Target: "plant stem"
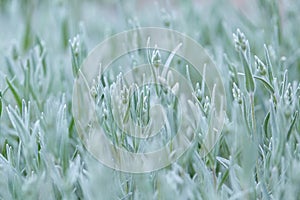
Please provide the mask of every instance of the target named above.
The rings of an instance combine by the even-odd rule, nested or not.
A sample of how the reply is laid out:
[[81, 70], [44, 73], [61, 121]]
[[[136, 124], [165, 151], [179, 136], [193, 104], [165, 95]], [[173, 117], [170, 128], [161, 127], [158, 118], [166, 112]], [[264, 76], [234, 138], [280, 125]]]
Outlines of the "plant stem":
[[257, 139], [256, 136], [257, 138], [256, 130], [256, 126], [255, 111], [254, 98], [254, 94], [252, 91], [250, 94], [249, 92], [251, 107], [251, 114], [252, 128], [252, 130], [253, 128], [252, 133], [255, 139]]

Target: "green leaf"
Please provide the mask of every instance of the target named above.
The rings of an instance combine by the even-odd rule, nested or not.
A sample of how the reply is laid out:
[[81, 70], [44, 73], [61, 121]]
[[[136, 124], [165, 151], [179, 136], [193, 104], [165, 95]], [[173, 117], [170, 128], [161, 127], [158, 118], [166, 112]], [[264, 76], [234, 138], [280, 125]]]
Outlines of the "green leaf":
[[22, 63], [22, 65], [24, 72], [24, 93], [25, 93], [24, 95], [26, 100], [28, 101], [29, 99], [29, 95], [30, 91], [29, 93], [30, 77], [30, 64], [29, 60], [27, 60], [25, 65], [24, 67]]
[[6, 159], [7, 157], [7, 152], [6, 148], [8, 144], [7, 138], [6, 140], [5, 138], [4, 143], [2, 149], [1, 155], [2, 154]]
[[3, 105], [2, 104], [2, 97], [0, 97], [0, 118], [2, 114]]
[[270, 83], [273, 84], [273, 79], [274, 79], [272, 70], [272, 66], [269, 54], [269, 52], [266, 45], [264, 45], [264, 49], [265, 53], [266, 62], [268, 73]]
[[256, 79], [261, 81], [271, 94], [275, 94], [273, 93], [275, 92], [273, 86], [264, 79], [264, 78], [257, 76], [254, 75], [253, 77]]
[[24, 32], [22, 46], [24, 51], [28, 50], [30, 47], [32, 43], [32, 35], [31, 20], [29, 17], [27, 20], [26, 18], [25, 30]]
[[11, 61], [8, 57], [5, 57], [5, 61], [7, 68], [9, 76], [14, 76], [16, 74], [14, 70], [15, 69]]
[[263, 124], [263, 129], [266, 136], [268, 135], [268, 126], [270, 117], [270, 113], [269, 111], [265, 118]]
[[[243, 110], [242, 110], [244, 118], [248, 132], [251, 134], [251, 132], [249, 122], [248, 116], [246, 103], [243, 103]], [[243, 102], [245, 102], [245, 98], [244, 97]]]
[[78, 65], [78, 60], [75, 55], [74, 51], [70, 43], [71, 54], [72, 60], [72, 67], [73, 75], [74, 77], [78, 77], [79, 65], [78, 67], [79, 63]]
[[248, 93], [253, 93], [255, 90], [255, 85], [253, 75], [251, 70], [251, 66], [250, 62], [247, 58], [246, 54], [244, 53], [240, 56], [243, 58], [241, 58], [244, 69], [245, 75], [245, 81], [246, 89]]
[[0, 118], [1, 116], [3, 107], [2, 100], [2, 91], [0, 91]]
[[217, 188], [219, 189], [217, 190], [220, 190], [222, 186], [228, 177], [229, 175], [229, 171], [230, 169], [229, 168], [227, 169], [226, 170], [220, 182], [221, 183], [219, 183]]
[[19, 93], [17, 89], [18, 88], [15, 88], [13, 84], [9, 81], [7, 77], [6, 78], [6, 83], [7, 83], [9, 88], [11, 91], [13, 95], [20, 110], [21, 110], [22, 106], [22, 101], [19, 95]]
[[292, 132], [292, 130], [298, 117], [298, 111], [295, 111], [294, 116], [294, 117], [288, 131], [287, 135], [287, 139], [288, 141]]
[[128, 105], [126, 110], [125, 115], [123, 119], [123, 123], [127, 123], [129, 119], [129, 116], [131, 103], [129, 102], [131, 102], [129, 99]]
[[63, 48], [66, 49], [68, 45], [69, 31], [69, 27], [67, 18], [64, 18], [61, 25], [61, 29]]

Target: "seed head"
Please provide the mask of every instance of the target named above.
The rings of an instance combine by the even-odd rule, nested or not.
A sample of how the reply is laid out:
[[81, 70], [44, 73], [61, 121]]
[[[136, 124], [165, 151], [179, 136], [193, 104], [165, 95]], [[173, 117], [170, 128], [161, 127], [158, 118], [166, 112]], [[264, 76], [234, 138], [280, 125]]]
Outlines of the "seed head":
[[205, 97], [205, 102], [203, 108], [205, 113], [209, 113], [208, 112], [210, 108], [210, 100], [208, 96]]
[[238, 87], [234, 81], [233, 85], [232, 92], [234, 100], [239, 104], [242, 104], [242, 94], [239, 88]]
[[159, 51], [157, 48], [153, 51], [151, 60], [152, 64], [153, 65], [157, 68], [160, 66], [161, 62], [161, 56]]
[[257, 70], [260, 75], [265, 76], [267, 72], [267, 70], [265, 65], [255, 54], [254, 58], [255, 56], [255, 65]]
[[293, 100], [292, 93], [292, 87], [290, 83], [289, 82], [286, 90], [284, 94], [284, 101], [287, 105], [291, 105]]
[[244, 52], [246, 51], [248, 41], [245, 36], [244, 33], [243, 33], [238, 29], [237, 28], [237, 33], [235, 34], [233, 34], [234, 41], [235, 43], [235, 47], [237, 51]]
[[199, 82], [196, 83], [195, 91], [195, 95], [196, 97], [199, 101], [200, 103], [202, 101], [203, 93], [201, 90], [201, 88]]

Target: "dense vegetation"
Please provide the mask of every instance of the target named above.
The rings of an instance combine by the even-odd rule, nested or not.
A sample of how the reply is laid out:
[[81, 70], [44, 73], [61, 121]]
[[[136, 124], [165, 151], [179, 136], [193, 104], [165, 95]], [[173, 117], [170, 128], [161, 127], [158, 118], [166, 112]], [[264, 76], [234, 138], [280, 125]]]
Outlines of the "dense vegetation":
[[[300, 122], [299, 118], [300, 100], [300, 30], [298, 26], [300, 19], [300, 2], [289, 0], [266, 0], [250, 1], [237, 5], [225, 0], [217, 0], [210, 3], [196, 3], [192, 1], [107, 1], [65, 1], [61, 0], [47, 1], [29, 0], [19, 1], [0, 0], [0, 181], [0, 199], [300, 199]], [[90, 50], [106, 38], [121, 31], [149, 26], [170, 28], [189, 35], [205, 48], [222, 75], [227, 97], [226, 121], [221, 136], [214, 148], [204, 156], [200, 156], [201, 139], [197, 136], [192, 146], [176, 163], [158, 171], [142, 174], [133, 174], [121, 172], [106, 167], [97, 161], [87, 152], [78, 136], [72, 115], [72, 101], [73, 83], [76, 72]], [[195, 86], [196, 93], [200, 95], [199, 102], [209, 111], [210, 99]], [[213, 120], [207, 116], [202, 123], [209, 124]]]

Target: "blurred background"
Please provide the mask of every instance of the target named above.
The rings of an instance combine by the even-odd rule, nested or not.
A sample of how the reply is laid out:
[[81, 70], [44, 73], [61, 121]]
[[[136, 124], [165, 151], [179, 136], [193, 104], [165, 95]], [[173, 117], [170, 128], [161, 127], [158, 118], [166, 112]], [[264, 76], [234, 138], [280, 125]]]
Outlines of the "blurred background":
[[[299, 111], [300, 37], [300, 0], [210, 0], [161, 0], [157, 1], [133, 0], [0, 0], [0, 191], [0, 199], [46, 199], [72, 199], [124, 199], [299, 199], [300, 171], [300, 139]], [[201, 157], [198, 152], [202, 140], [197, 140], [191, 149], [177, 162], [160, 171], [147, 174], [125, 174], [108, 168], [91, 158], [83, 146], [77, 134], [72, 115], [72, 92], [75, 73], [86, 56], [97, 44], [112, 35], [126, 30], [149, 26], [170, 28], [190, 36], [202, 45], [220, 70], [228, 99], [226, 122], [220, 140], [208, 155]], [[255, 77], [256, 90], [253, 98], [245, 88], [244, 62], [236, 47], [249, 40], [249, 65]], [[253, 142], [249, 129], [254, 112], [256, 119], [257, 143]], [[210, 124], [213, 120], [208, 117], [203, 119], [205, 124]], [[275, 78], [266, 71], [266, 67], [271, 70]]]
[[214, 45], [213, 51], [227, 47], [222, 44], [232, 45], [232, 34], [238, 27], [245, 32], [255, 51], [262, 52], [260, 41], [263, 39], [266, 43], [276, 40], [280, 43], [282, 37], [293, 38], [285, 41], [284, 49], [279, 53], [284, 55], [285, 50], [300, 53], [296, 49], [299, 43], [299, 37], [295, 37], [300, 30], [293, 30], [293, 35], [289, 29], [298, 21], [297, 8], [297, 1], [281, 0], [276, 3], [270, 0], [247, 1], [233, 0], [216, 0], [212, 1], [196, 0], [179, 1], [179, 0], [145, 1], [130, 0], [126, 1], [107, 1], [81, 1], [77, 0], [71, 1], [56, 0], [50, 1], [26, 0], [22, 1], [14, 0], [0, 0], [0, 7], [0, 49], [1, 61], [3, 65], [3, 57], [16, 48], [20, 53], [24, 53], [33, 46], [39, 37], [48, 47], [49, 54], [60, 51], [64, 58], [68, 57], [69, 40], [80, 33], [89, 51], [105, 38], [115, 33], [138, 27], [150, 26], [171, 28], [187, 34], [198, 41], [209, 50]]

